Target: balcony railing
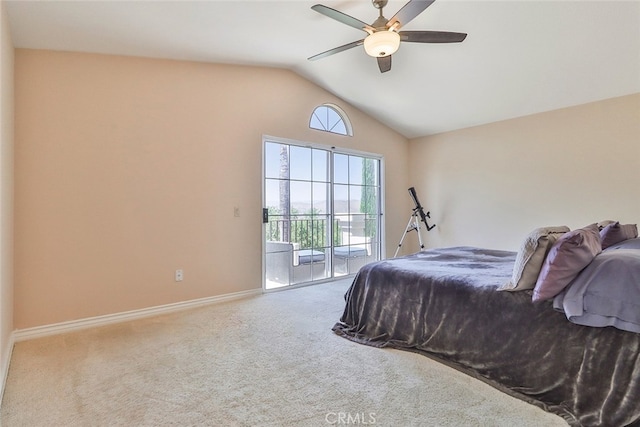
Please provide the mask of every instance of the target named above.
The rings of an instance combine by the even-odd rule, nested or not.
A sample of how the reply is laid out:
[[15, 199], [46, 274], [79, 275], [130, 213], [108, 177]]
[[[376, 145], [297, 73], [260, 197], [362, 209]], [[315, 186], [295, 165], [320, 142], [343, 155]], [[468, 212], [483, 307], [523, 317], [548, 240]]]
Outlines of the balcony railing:
[[[268, 241], [278, 241], [295, 243], [299, 244], [300, 249], [323, 248], [331, 245], [331, 241], [328, 241], [329, 231], [327, 227], [328, 220], [323, 218], [295, 219], [279, 219], [271, 217], [266, 227], [266, 236]], [[340, 219], [335, 219], [333, 225], [333, 245], [342, 245], [343, 228]]]

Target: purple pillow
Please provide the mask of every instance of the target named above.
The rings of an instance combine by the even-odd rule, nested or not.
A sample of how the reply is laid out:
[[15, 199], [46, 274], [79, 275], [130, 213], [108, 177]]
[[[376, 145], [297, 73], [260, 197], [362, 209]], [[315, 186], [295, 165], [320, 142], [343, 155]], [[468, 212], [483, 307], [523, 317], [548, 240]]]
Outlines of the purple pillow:
[[550, 299], [557, 295], [577, 276], [579, 272], [589, 264], [602, 249], [599, 231], [597, 224], [592, 224], [586, 227], [568, 232], [561, 236], [551, 248], [544, 262], [535, 286], [532, 299], [535, 302]]
[[623, 225], [618, 222], [613, 223], [608, 225], [600, 231], [602, 249], [605, 249], [622, 241], [638, 237], [638, 230], [636, 224], [625, 224]]

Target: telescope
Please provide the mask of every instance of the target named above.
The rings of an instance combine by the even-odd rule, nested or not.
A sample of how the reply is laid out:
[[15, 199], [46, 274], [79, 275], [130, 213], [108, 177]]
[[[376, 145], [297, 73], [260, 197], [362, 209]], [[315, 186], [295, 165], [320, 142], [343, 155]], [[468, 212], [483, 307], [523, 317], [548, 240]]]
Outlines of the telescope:
[[435, 224], [431, 225], [428, 224], [428, 218], [430, 218], [430, 212], [425, 212], [416, 194], [414, 187], [408, 189], [410, 195], [413, 200], [415, 205], [406, 228], [401, 238], [395, 253], [394, 258], [398, 255], [399, 251], [408, 232], [414, 230], [417, 232], [420, 249], [423, 250], [424, 246], [420, 231], [420, 224], [418, 218], [419, 217], [429, 231], [435, 227]]
[[425, 225], [428, 231], [434, 228], [436, 225], [434, 224], [430, 226], [428, 222], [427, 218], [430, 218], [430, 212], [428, 211], [425, 213], [423, 208], [419, 201], [416, 193], [414, 187], [410, 187], [408, 190], [412, 199], [413, 199], [415, 206], [414, 210], [420, 217], [422, 221]]

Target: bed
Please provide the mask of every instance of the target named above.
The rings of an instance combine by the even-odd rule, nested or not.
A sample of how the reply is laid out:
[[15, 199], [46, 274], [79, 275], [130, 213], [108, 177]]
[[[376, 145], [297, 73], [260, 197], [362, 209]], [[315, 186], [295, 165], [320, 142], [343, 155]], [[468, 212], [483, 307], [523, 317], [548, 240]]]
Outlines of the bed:
[[[371, 263], [360, 269], [345, 296], [346, 304], [341, 320], [333, 327], [335, 333], [353, 341], [375, 347], [388, 347], [419, 352], [482, 380], [507, 393], [560, 416], [571, 426], [640, 426], [640, 334], [624, 328], [628, 318], [619, 324], [602, 314], [591, 327], [586, 308], [579, 314], [580, 299], [587, 300], [593, 289], [610, 297], [612, 281], [594, 279], [593, 271], [602, 268], [599, 260], [615, 257], [620, 254], [631, 256], [638, 267], [632, 274], [631, 287], [640, 288], [640, 239], [626, 239], [628, 246], [614, 245], [596, 252], [586, 266], [581, 268], [555, 296], [533, 303], [532, 298], [539, 289], [517, 289], [505, 287], [515, 276], [515, 267], [521, 259], [522, 251], [515, 252], [469, 247], [454, 247], [425, 250], [409, 256]], [[541, 271], [551, 257], [551, 249], [556, 248], [562, 237], [550, 242], [543, 251]], [[613, 263], [612, 269], [620, 270], [620, 264]], [[634, 299], [622, 294], [623, 300]], [[565, 311], [565, 303], [573, 309]], [[638, 296], [632, 304], [640, 303]]]

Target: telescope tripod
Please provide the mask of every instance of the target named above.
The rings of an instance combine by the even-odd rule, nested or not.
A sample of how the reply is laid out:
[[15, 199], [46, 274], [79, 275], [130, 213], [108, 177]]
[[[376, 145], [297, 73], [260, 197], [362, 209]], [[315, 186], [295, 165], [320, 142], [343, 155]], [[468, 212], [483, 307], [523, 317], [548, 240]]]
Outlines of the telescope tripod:
[[415, 230], [417, 231], [418, 239], [420, 247], [420, 251], [424, 249], [424, 245], [422, 240], [420, 228], [420, 221], [418, 212], [417, 208], [413, 210], [412, 214], [409, 219], [407, 226], [401, 238], [395, 253], [393, 257], [397, 257], [404, 240], [408, 232]]

